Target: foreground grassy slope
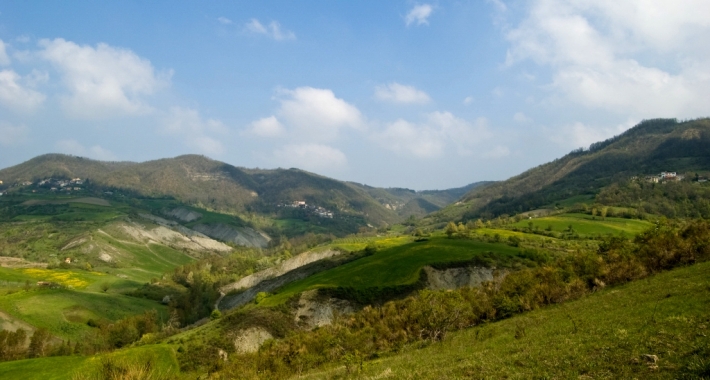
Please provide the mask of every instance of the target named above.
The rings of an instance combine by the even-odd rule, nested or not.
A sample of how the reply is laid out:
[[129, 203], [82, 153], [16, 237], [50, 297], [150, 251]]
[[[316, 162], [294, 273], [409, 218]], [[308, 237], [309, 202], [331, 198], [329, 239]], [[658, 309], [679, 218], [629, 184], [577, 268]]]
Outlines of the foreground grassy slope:
[[0, 378], [5, 379], [48, 380], [83, 379], [91, 379], [98, 378], [102, 363], [109, 359], [118, 364], [129, 363], [144, 364], [150, 360], [156, 373], [167, 379], [179, 378], [179, 368], [173, 348], [166, 345], [152, 345], [122, 350], [110, 354], [97, 355], [92, 357], [78, 356], [49, 357], [45, 358], [23, 360], [0, 363]]
[[[579, 300], [549, 307], [498, 322], [487, 324], [452, 334], [442, 343], [433, 344], [422, 349], [411, 347], [400, 354], [364, 363], [362, 372], [356, 376], [348, 374], [343, 366], [313, 373], [301, 378], [326, 379], [348, 377], [371, 378], [424, 379], [479, 379], [614, 378], [701, 379], [710, 377], [710, 278], [710, 263], [702, 263], [653, 276], [649, 278], [599, 292]], [[644, 358], [645, 354], [658, 356], [658, 362], [654, 365]]]
[[514, 257], [520, 250], [503, 244], [484, 243], [470, 240], [449, 239], [442, 237], [434, 237], [427, 241], [414, 242], [380, 250], [373, 255], [366, 257], [289, 284], [282, 289], [274, 296], [267, 299], [263, 305], [273, 305], [283, 302], [293, 295], [310, 289], [321, 288], [332, 288], [342, 286], [364, 289], [378, 287], [388, 287], [415, 283], [419, 278], [419, 273], [422, 267], [432, 264], [470, 260], [475, 257], [487, 252], [494, 252], [502, 259]]

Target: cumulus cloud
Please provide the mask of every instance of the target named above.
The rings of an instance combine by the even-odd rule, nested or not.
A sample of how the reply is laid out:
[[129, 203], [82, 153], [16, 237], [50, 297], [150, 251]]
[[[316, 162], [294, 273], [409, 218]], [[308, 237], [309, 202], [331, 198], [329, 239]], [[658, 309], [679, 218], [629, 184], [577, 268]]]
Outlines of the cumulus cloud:
[[282, 30], [279, 22], [275, 21], [270, 22], [268, 25], [263, 25], [259, 20], [255, 19], [251, 19], [245, 26], [246, 31], [255, 34], [264, 35], [272, 38], [277, 41], [290, 40], [296, 39], [295, 35], [292, 31]]
[[163, 128], [166, 133], [180, 137], [186, 145], [196, 150], [201, 153], [218, 155], [223, 154], [226, 150], [222, 142], [218, 139], [210, 136], [216, 134], [223, 135], [228, 133], [228, 129], [221, 121], [213, 119], [203, 119], [196, 110], [188, 108], [173, 107], [163, 122]]
[[65, 139], [56, 142], [55, 147], [62, 153], [91, 158], [106, 161], [118, 161], [117, 156], [112, 152], [104, 148], [99, 145], [95, 145], [87, 148], [77, 141], [73, 139]]
[[420, 123], [414, 123], [401, 119], [386, 125], [384, 129], [373, 134], [373, 138], [383, 147], [403, 155], [408, 155], [420, 158], [432, 158], [440, 156], [450, 147], [460, 156], [467, 156], [472, 155], [477, 144], [491, 136], [486, 120], [481, 118], [472, 123], [457, 117], [449, 112], [434, 112], [426, 115], [424, 121]]
[[2, 70], [0, 73], [0, 103], [6, 107], [15, 110], [27, 112], [35, 109], [46, 99], [45, 95], [22, 84], [23, 79], [15, 72], [11, 70]]
[[5, 66], [10, 65], [11, 62], [6, 50], [6, 44], [0, 38], [0, 66]]
[[466, 96], [468, 97], [464, 98], [463, 103], [464, 105], [468, 105], [472, 104], [475, 100], [474, 97], [470, 96]]
[[347, 159], [344, 153], [337, 149], [327, 145], [319, 144], [293, 144], [278, 149], [274, 152], [274, 156], [280, 165], [288, 167], [295, 167], [317, 172], [338, 170], [344, 168], [347, 164]]
[[254, 135], [262, 137], [282, 137], [286, 135], [286, 130], [282, 123], [274, 116], [269, 117], [263, 118], [255, 121], [251, 123], [247, 131], [245, 131], [249, 134]]
[[15, 125], [5, 122], [0, 121], [0, 145], [5, 146], [11, 146], [19, 144], [27, 140], [28, 129], [23, 125]]
[[225, 17], [220, 17], [216, 20], [222, 24], [224, 25], [228, 25], [233, 23], [232, 20], [229, 19]]
[[570, 149], [585, 148], [589, 147], [592, 143], [601, 141], [620, 134], [634, 126], [635, 122], [630, 119], [625, 122], [612, 127], [604, 127], [587, 125], [581, 122], [576, 122], [553, 131], [550, 136], [550, 140], [562, 146]]
[[409, 26], [414, 23], [417, 25], [428, 25], [428, 19], [432, 13], [434, 9], [432, 5], [428, 4], [418, 4], [413, 7], [407, 14], [405, 17], [405, 22], [407, 26]]
[[324, 141], [331, 140], [337, 137], [339, 130], [346, 127], [359, 129], [365, 125], [360, 111], [354, 106], [341, 99], [336, 97], [332, 90], [307, 87], [302, 87], [292, 90], [279, 90], [279, 95], [281, 106], [277, 113], [286, 124], [294, 129], [293, 138], [315, 141]]
[[423, 91], [419, 90], [412, 86], [408, 86], [393, 82], [386, 85], [376, 86], [375, 91], [375, 98], [382, 101], [404, 104], [423, 104], [428, 102], [432, 99]]
[[710, 49], [704, 41], [710, 40], [710, 20], [703, 15], [710, 14], [710, 3], [702, 0], [689, 0], [670, 2], [650, 2], [642, 0], [615, 1], [603, 0], [590, 2], [555, 0], [534, 0], [531, 4], [524, 19], [505, 35], [511, 44], [507, 56], [507, 64], [511, 65], [527, 59], [554, 69], [549, 87], [558, 98], [570, 100], [587, 108], [605, 110], [647, 118], [663, 116], [694, 117], [705, 114], [710, 100]]
[[144, 97], [153, 94], [168, 84], [172, 72], [157, 73], [150, 62], [127, 49], [117, 48], [101, 43], [95, 47], [78, 44], [59, 38], [52, 40], [44, 39], [39, 42], [41, 49], [37, 54], [42, 58], [52, 63], [58, 70], [69, 93], [60, 100], [65, 110], [72, 117], [83, 119], [99, 119], [119, 115], [131, 115], [144, 114], [151, 111], [151, 107], [146, 103]]

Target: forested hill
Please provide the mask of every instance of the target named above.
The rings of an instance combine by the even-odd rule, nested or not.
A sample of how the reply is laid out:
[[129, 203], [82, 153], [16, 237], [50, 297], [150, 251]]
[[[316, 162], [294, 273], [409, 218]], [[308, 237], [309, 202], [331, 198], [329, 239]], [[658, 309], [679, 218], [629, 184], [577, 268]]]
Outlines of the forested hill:
[[470, 219], [523, 212], [551, 205], [578, 195], [594, 196], [605, 186], [637, 176], [643, 177], [672, 171], [687, 176], [710, 171], [710, 118], [679, 122], [675, 119], [656, 119], [644, 121], [620, 135], [591, 145], [588, 149], [578, 149], [558, 159], [531, 169], [510, 179], [472, 190], [462, 198], [462, 204], [444, 210], [447, 218]]
[[[191, 205], [231, 213], [272, 213], [281, 205], [301, 201], [333, 211], [353, 215], [360, 215], [366, 222], [379, 226], [394, 223], [411, 215], [419, 216], [438, 209], [462, 196], [460, 189], [437, 191], [430, 193], [407, 193], [406, 197], [401, 194], [390, 193], [388, 189], [379, 189], [336, 180], [297, 169], [282, 169], [268, 170], [240, 168], [198, 155], [188, 155], [139, 163], [129, 162], [106, 162], [59, 154], [47, 154], [32, 159], [16, 166], [0, 170], [0, 179], [6, 188], [26, 182], [34, 183], [49, 178], [80, 178], [107, 189], [119, 189], [131, 192], [137, 196], [158, 197], [170, 196]], [[419, 207], [411, 207], [409, 212], [394, 204], [402, 205], [414, 200], [423, 204]], [[378, 198], [371, 195], [373, 189], [389, 194], [388, 198]]]

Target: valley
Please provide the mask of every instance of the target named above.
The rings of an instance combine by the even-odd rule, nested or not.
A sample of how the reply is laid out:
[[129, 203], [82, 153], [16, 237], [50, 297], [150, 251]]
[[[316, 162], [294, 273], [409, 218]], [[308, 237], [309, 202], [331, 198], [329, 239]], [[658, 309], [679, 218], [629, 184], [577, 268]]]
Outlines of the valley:
[[[104, 378], [107, 364], [124, 372], [145, 371], [155, 378], [367, 378], [570, 377], [644, 374], [646, 378], [702, 378], [710, 371], [706, 333], [708, 286], [710, 183], [700, 180], [710, 175], [710, 124], [706, 118], [683, 122], [662, 119], [645, 121], [621, 135], [500, 182], [476, 182], [461, 188], [431, 191], [373, 187], [335, 180], [296, 169], [244, 169], [195, 155], [138, 163], [103, 162], [65, 155], [44, 155], [0, 172], [0, 376], [55, 379]], [[679, 172], [675, 180], [653, 180], [658, 172]]]

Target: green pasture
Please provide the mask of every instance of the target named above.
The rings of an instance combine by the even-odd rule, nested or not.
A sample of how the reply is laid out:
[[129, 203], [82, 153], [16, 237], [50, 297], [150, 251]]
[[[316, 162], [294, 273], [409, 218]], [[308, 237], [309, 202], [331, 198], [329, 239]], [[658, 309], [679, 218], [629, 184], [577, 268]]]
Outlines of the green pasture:
[[5, 379], [48, 380], [62, 380], [92, 378], [99, 378], [99, 372], [103, 362], [109, 359], [118, 364], [138, 363], [143, 364], [150, 360], [156, 373], [161, 375], [161, 378], [176, 378], [180, 376], [178, 370], [179, 366], [173, 348], [167, 345], [151, 345], [125, 349], [111, 353], [88, 357], [84, 356], [72, 356], [50, 357], [7, 362], [0, 363], [0, 378]]
[[390, 248], [409, 243], [413, 241], [413, 237], [408, 235], [400, 235], [396, 236], [378, 236], [372, 237], [358, 236], [354, 236], [337, 239], [329, 244], [330, 247], [343, 249], [350, 252], [359, 251], [365, 249], [368, 245], [372, 245], [380, 249]]
[[555, 203], [554, 205], [550, 205], [550, 207], [554, 206], [567, 207], [572, 207], [576, 205], [576, 204], [585, 203], [589, 204], [594, 202], [595, 195], [583, 194], [584, 195], [579, 195], [572, 197], [566, 199]]
[[21, 290], [0, 296], [0, 309], [10, 315], [34, 326], [47, 328], [51, 333], [60, 337], [73, 340], [79, 338], [91, 329], [86, 323], [89, 319], [114, 321], [128, 316], [142, 313], [148, 310], [157, 309], [162, 318], [166, 318], [166, 307], [154, 301], [130, 297], [116, 293], [98, 293], [82, 291], [74, 291], [66, 289], [34, 289], [27, 291]]
[[[391, 356], [364, 362], [361, 372], [348, 375], [344, 366], [323, 369], [298, 378], [313, 379], [356, 378], [429, 379], [660, 379], [708, 379], [710, 374], [710, 273], [710, 263], [703, 263], [659, 274], [649, 278], [595, 293], [579, 300], [537, 310], [498, 322], [485, 324], [451, 334], [441, 343], [435, 343], [420, 349], [411, 347]], [[654, 364], [642, 355], [656, 355], [658, 361]]]
[[531, 223], [533, 229], [545, 230], [551, 228], [552, 231], [559, 232], [563, 232], [568, 231], [570, 224], [574, 232], [580, 235], [605, 235], [609, 234], [618, 235], [635, 235], [649, 228], [652, 225], [648, 221], [610, 217], [602, 218], [600, 216], [592, 217], [591, 215], [570, 213], [566, 214], [522, 220], [512, 225], [522, 229], [528, 229]]
[[121, 264], [118, 268], [108, 268], [107, 270], [112, 273], [125, 275], [128, 279], [144, 283], [149, 281], [153, 278], [160, 278], [165, 273], [172, 271], [175, 267], [186, 264], [194, 260], [194, 258], [181, 251], [165, 246], [157, 244], [142, 244], [124, 241], [105, 234], [95, 233], [94, 238], [98, 241], [102, 241], [128, 254], [130, 257], [124, 255], [120, 258]]
[[314, 275], [302, 280], [288, 284], [275, 295], [266, 299], [263, 305], [274, 305], [283, 302], [292, 296], [308, 289], [344, 286], [358, 288], [384, 287], [411, 284], [418, 280], [420, 269], [429, 264], [469, 260], [475, 256], [487, 252], [494, 252], [502, 258], [507, 257], [512, 258], [518, 253], [518, 249], [502, 244], [492, 244], [460, 239], [451, 239], [436, 237], [427, 241], [415, 242], [379, 250], [375, 254]]

